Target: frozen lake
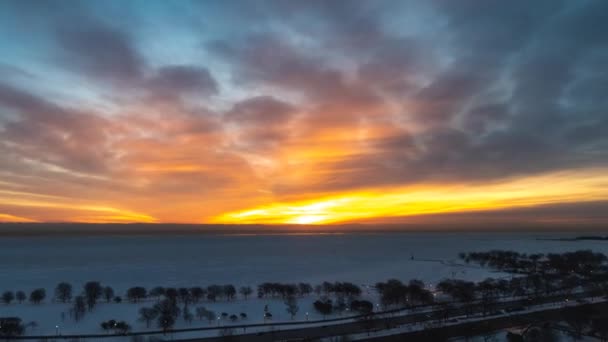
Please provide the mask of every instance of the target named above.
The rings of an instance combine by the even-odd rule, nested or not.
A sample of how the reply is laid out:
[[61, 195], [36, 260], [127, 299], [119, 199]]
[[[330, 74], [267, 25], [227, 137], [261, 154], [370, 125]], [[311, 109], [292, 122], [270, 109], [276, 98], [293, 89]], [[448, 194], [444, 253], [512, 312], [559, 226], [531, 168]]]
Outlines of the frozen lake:
[[[102, 320], [115, 319], [127, 321], [136, 330], [157, 329], [154, 324], [148, 329], [144, 323], [137, 320], [139, 307], [154, 305], [154, 299], [139, 304], [121, 303], [100, 304], [79, 323], [67, 318], [71, 304], [56, 303], [51, 299], [55, 285], [62, 281], [71, 282], [77, 295], [85, 281], [96, 280], [113, 287], [121, 296], [128, 287], [139, 285], [149, 288], [156, 286], [188, 287], [214, 284], [255, 285], [266, 281], [293, 282], [349, 281], [364, 285], [395, 278], [406, 281], [413, 278], [423, 279], [429, 285], [443, 278], [453, 277], [479, 280], [489, 276], [498, 277], [503, 275], [473, 266], [462, 265], [458, 258], [458, 252], [497, 249], [510, 249], [522, 252], [558, 252], [585, 249], [608, 253], [608, 241], [558, 241], [536, 240], [540, 238], [569, 237], [579, 235], [572, 233], [460, 233], [397, 233], [387, 234], [215, 236], [211, 235], [157, 236], [25, 237], [5, 237], [0, 239], [0, 291], [29, 291], [43, 286], [47, 291], [47, 298], [42, 305], [27, 303], [0, 304], [0, 316], [19, 316], [26, 322], [37, 321], [37, 327], [28, 329], [27, 334], [54, 334], [58, 326], [62, 333], [102, 333], [98, 325]], [[200, 304], [218, 313], [225, 312], [232, 314], [247, 313], [248, 317], [243, 323], [262, 323], [263, 308], [268, 305], [276, 321], [290, 321], [281, 299], [238, 299], [233, 301], [205, 302]], [[310, 313], [310, 319], [322, 319], [312, 308], [315, 295], [298, 299], [300, 311], [294, 319], [303, 320]], [[177, 328], [208, 326], [206, 322], [195, 321], [191, 324], [179, 319], [176, 324]], [[366, 289], [362, 297], [377, 302], [376, 294]]]
[[495, 249], [511, 249], [523, 252], [557, 252], [587, 248], [608, 254], [608, 241], [543, 241], [536, 238], [575, 236], [579, 234], [569, 233], [407, 233], [320, 235], [278, 235], [232, 236], [211, 235], [157, 236], [25, 237], [0, 237], [0, 290], [28, 290], [45, 286], [49, 292], [60, 281], [69, 281], [77, 288], [86, 281], [96, 280], [120, 290], [137, 285], [148, 287], [159, 286], [205, 286], [213, 283], [243, 285], [255, 285], [264, 281], [293, 282], [349, 281], [361, 284], [368, 284], [391, 278], [406, 280], [416, 278], [433, 281], [452, 276], [474, 279], [488, 275], [487, 271], [473, 268], [451, 267], [440, 262], [458, 261], [458, 252]]

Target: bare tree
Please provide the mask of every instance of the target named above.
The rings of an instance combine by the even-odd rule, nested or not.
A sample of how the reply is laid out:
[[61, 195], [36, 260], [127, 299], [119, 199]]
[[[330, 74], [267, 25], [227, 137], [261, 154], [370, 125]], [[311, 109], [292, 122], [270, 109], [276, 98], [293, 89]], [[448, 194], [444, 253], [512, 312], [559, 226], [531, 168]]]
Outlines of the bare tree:
[[165, 295], [165, 288], [158, 286], [159, 287], [154, 287], [154, 288], [150, 290], [149, 295], [158, 299], [156, 300], [160, 300], [160, 297]]
[[154, 309], [159, 312], [158, 319], [158, 326], [164, 330], [165, 332], [173, 327], [175, 323], [175, 319], [179, 316], [180, 310], [175, 301], [169, 299], [165, 299], [154, 306]]
[[72, 285], [66, 282], [61, 282], [56, 286], [55, 291], [55, 299], [60, 301], [64, 303], [70, 301], [72, 297]]
[[9, 304], [14, 300], [15, 296], [13, 292], [11, 291], [5, 291], [2, 296], [2, 299], [4, 303], [8, 305]]
[[103, 290], [101, 285], [99, 282], [95, 281], [89, 281], [91, 282], [87, 282], [84, 286], [84, 291], [86, 298], [87, 305], [90, 311], [91, 310], [92, 310], [97, 303], [97, 301], [102, 295]]
[[133, 287], [128, 289], [127, 292], [127, 297], [131, 302], [136, 303], [143, 299], [147, 297], [147, 292], [145, 288], [144, 287], [136, 286], [138, 287]]
[[295, 315], [296, 315], [299, 310], [295, 296], [291, 296], [286, 298], [284, 302], [286, 306], [286, 311], [291, 315], [291, 319], [293, 320]]
[[86, 311], [86, 302], [84, 297], [82, 296], [76, 296], [74, 299], [74, 303], [71, 312], [75, 321], [79, 321], [84, 315]]
[[35, 304], [39, 304], [46, 296], [46, 292], [45, 289], [41, 288], [33, 290], [30, 294], [30, 301]]
[[114, 297], [115, 295], [113, 288], [109, 286], [105, 286], [103, 289], [103, 296], [107, 303], [110, 303]]
[[159, 313], [158, 311], [153, 308], [146, 307], [142, 307], [139, 311], [140, 319], [138, 320], [145, 322], [146, 322], [146, 326], [149, 328], [152, 321], [158, 317]]
[[21, 303], [27, 299], [26, 295], [24, 291], [17, 291], [16, 294], [16, 299], [17, 299], [19, 303]]
[[240, 294], [241, 294], [246, 300], [250, 294], [251, 295], [253, 291], [251, 287], [249, 286], [244, 286], [239, 289]]

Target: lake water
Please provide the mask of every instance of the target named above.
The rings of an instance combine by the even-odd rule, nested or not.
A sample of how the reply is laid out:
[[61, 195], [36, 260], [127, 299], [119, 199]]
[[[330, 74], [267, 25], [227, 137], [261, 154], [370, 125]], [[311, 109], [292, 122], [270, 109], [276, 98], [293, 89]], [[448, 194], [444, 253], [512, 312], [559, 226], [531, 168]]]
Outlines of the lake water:
[[458, 262], [458, 253], [464, 251], [499, 249], [510, 249], [522, 252], [556, 252], [569, 250], [586, 249], [608, 253], [608, 241], [585, 241], [573, 242], [536, 240], [540, 237], [561, 237], [578, 235], [573, 233], [408, 233], [317, 235], [255, 235], [251, 236], [193, 235], [174, 236], [162, 235], [150, 236], [6, 237], [0, 238], [0, 290], [27, 290], [45, 286], [49, 292], [59, 281], [67, 281], [78, 287], [88, 280], [97, 280], [118, 290], [123, 290], [131, 286], [204, 286], [215, 283], [253, 286], [264, 281], [292, 282], [351, 281], [360, 284], [369, 284], [390, 278], [408, 279], [417, 278], [432, 282], [448, 277], [475, 279], [494, 275], [487, 270], [471, 267], [453, 266], [450, 262]]

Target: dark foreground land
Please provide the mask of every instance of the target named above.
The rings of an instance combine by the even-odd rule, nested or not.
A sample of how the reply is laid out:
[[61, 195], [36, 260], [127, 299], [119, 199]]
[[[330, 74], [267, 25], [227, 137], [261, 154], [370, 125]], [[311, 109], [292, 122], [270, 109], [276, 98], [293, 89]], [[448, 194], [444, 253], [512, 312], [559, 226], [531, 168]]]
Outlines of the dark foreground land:
[[[369, 337], [358, 341], [444, 341], [450, 338], [459, 337], [468, 337], [479, 336], [489, 332], [493, 332], [514, 327], [518, 327], [536, 325], [546, 322], [550, 322], [559, 321], [563, 316], [563, 312], [561, 308], [555, 308], [540, 311], [510, 315], [487, 319], [480, 321], [464, 323], [412, 332], [394, 334], [389, 336], [375, 337]], [[588, 304], [592, 309], [600, 311], [608, 310], [608, 303], [602, 302], [603, 303]]]
[[[312, 341], [323, 338], [361, 334], [369, 336], [358, 339], [360, 341], [440, 341], [455, 337], [469, 337], [512, 327], [536, 324], [547, 321], [555, 321], [561, 319], [564, 304], [567, 296], [559, 295], [543, 298], [537, 301], [529, 308], [533, 309], [539, 305], [553, 304], [557, 306], [545, 309], [538, 309], [534, 312], [520, 311], [524, 306], [530, 305], [529, 299], [521, 299], [502, 302], [496, 308], [496, 314], [480, 317], [483, 312], [482, 307], [458, 307], [451, 313], [451, 317], [477, 316], [477, 321], [466, 321], [444, 325], [444, 313], [441, 309], [425, 312], [390, 315], [386, 314], [350, 322], [337, 324], [330, 324], [321, 326], [241, 334], [196, 339], [180, 340], [186, 342], [210, 342], [233, 341], [261, 342], [280, 341]], [[582, 304], [592, 309], [605, 312], [608, 308], [608, 302], [603, 301], [598, 303]], [[389, 330], [397, 327], [423, 325], [424, 329], [416, 331], [395, 331], [392, 335]], [[568, 297], [571, 304], [573, 300], [582, 300], [589, 297], [585, 292]], [[385, 336], [373, 336], [370, 332], [386, 331]]]

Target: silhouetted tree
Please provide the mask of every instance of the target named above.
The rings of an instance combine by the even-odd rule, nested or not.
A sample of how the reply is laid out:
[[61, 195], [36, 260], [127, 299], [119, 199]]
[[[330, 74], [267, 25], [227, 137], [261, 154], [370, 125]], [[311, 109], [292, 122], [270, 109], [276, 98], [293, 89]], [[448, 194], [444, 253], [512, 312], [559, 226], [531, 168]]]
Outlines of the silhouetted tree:
[[406, 305], [408, 298], [408, 287], [400, 281], [395, 279], [391, 279], [384, 283], [380, 282], [376, 284], [376, 290], [380, 293], [381, 301], [384, 306], [399, 305]]
[[119, 303], [123, 302], [122, 301], [122, 297], [121, 296], [117, 296], [115, 297], [114, 297], [113, 301], [118, 304]]
[[17, 291], [16, 294], [16, 298], [20, 304], [27, 299], [26, 295], [24, 291]]
[[223, 292], [227, 299], [229, 300], [233, 300], [235, 297], [237, 292], [235, 287], [232, 285], [228, 284], [223, 286]]
[[9, 318], [0, 318], [0, 335], [7, 337], [11, 337], [23, 335], [25, 331], [25, 327], [22, 323], [21, 319], [17, 317], [11, 317]]
[[165, 298], [173, 302], [177, 302], [177, 299], [179, 295], [177, 289], [173, 288], [166, 288], [164, 294]]
[[470, 304], [475, 300], [476, 291], [475, 283], [467, 281], [450, 279], [451, 280], [443, 280], [437, 285], [437, 289], [448, 295], [453, 299], [464, 304], [467, 317], [471, 312], [471, 308]]
[[74, 298], [74, 302], [71, 311], [73, 317], [75, 321], [79, 321], [85, 315], [86, 309], [86, 301], [84, 297], [82, 296], [77, 296]]
[[182, 302], [187, 304], [190, 300], [190, 293], [188, 289], [186, 288], [179, 288], [178, 291], [178, 295], [180, 299]]
[[131, 326], [125, 322], [123, 321], [119, 321], [121, 322], [117, 322], [114, 329], [123, 334], [124, 334], [128, 333], [131, 329]]
[[113, 288], [109, 286], [105, 286], [103, 289], [103, 296], [107, 303], [111, 302], [115, 295]]
[[113, 330], [117, 332], [118, 333], [126, 334], [131, 330], [131, 326], [125, 322], [124, 321], [108, 320], [109, 321], [102, 322], [100, 325], [103, 330]]
[[240, 288], [239, 291], [244, 298], [247, 299], [249, 295], [251, 295], [253, 291], [251, 287], [249, 286], [244, 286]]
[[293, 284], [269, 283], [263, 283], [258, 286], [258, 297], [260, 298], [270, 296], [275, 297], [279, 296], [283, 298], [286, 298], [290, 296], [295, 296], [298, 292], [298, 287]]
[[158, 318], [158, 326], [165, 331], [169, 330], [175, 324], [175, 320], [180, 314], [180, 310], [175, 301], [169, 299], [165, 299], [154, 306], [154, 309], [159, 313]]
[[299, 283], [298, 286], [298, 291], [301, 296], [305, 296], [308, 295], [313, 292], [313, 289], [311, 285], [307, 283]]
[[46, 293], [45, 289], [41, 288], [33, 290], [30, 294], [30, 302], [35, 303], [33, 304], [38, 304], [45, 299], [46, 295]]
[[299, 306], [297, 304], [296, 298], [294, 296], [290, 296], [285, 299], [284, 302], [286, 306], [286, 311], [290, 314], [292, 321], [299, 310]]
[[413, 279], [415, 280], [411, 280], [407, 286], [407, 290], [408, 302], [411, 305], [424, 304], [428, 304], [432, 303], [434, 298], [432, 293], [429, 290], [425, 289], [425, 284], [420, 280]]
[[72, 285], [66, 282], [62, 282], [58, 284], [57, 285], [55, 289], [55, 299], [64, 303], [70, 301], [72, 298]]
[[217, 285], [211, 285], [207, 287], [208, 298], [210, 301], [214, 301], [218, 298], [223, 296], [223, 286]]
[[8, 305], [9, 304], [14, 300], [15, 296], [13, 292], [11, 291], [5, 291], [2, 296], [2, 301], [6, 304]]
[[106, 321], [102, 321], [100, 324], [101, 329], [105, 331], [107, 331], [111, 329], [112, 328], [108, 322]]
[[229, 319], [233, 322], [236, 322], [238, 320], [238, 316], [235, 314], [231, 314], [233, 315], [230, 315]]
[[483, 314], [485, 315], [493, 310], [497, 302], [498, 296], [497, 284], [495, 280], [491, 278], [488, 278], [483, 281], [477, 284], [477, 289], [481, 295], [481, 299]]
[[147, 292], [145, 288], [137, 286], [138, 287], [133, 287], [128, 289], [127, 292], [127, 297], [131, 302], [136, 303], [143, 299], [145, 299], [147, 295]]
[[323, 300], [318, 300], [313, 303], [313, 308], [314, 306], [315, 310], [322, 314], [325, 320], [325, 317], [333, 312], [333, 303], [331, 299], [321, 299]]
[[160, 297], [165, 295], [165, 288], [163, 287], [157, 286], [159, 287], [155, 287], [150, 290], [149, 295], [153, 297], [156, 297], [157, 300], [160, 300]]
[[194, 287], [190, 288], [190, 295], [193, 302], [198, 303], [204, 296], [206, 292], [202, 287]]
[[146, 322], [146, 326], [149, 328], [152, 321], [158, 317], [159, 313], [156, 309], [148, 307], [143, 307], [139, 309], [140, 321], [145, 322]]
[[103, 290], [101, 284], [97, 281], [89, 281], [84, 286], [84, 292], [89, 310], [93, 309], [97, 303], [97, 301], [102, 295]]

